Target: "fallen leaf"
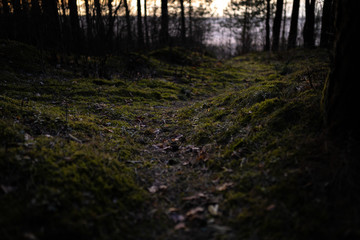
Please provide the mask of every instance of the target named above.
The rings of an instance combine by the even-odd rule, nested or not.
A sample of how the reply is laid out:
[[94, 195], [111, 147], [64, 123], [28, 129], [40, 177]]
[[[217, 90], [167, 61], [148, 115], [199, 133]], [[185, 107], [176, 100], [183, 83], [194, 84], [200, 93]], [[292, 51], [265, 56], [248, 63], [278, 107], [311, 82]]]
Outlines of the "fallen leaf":
[[206, 198], [206, 195], [202, 193], [197, 193], [197, 194], [190, 196], [181, 198], [185, 201], [189, 201], [201, 198]]
[[156, 186], [150, 186], [152, 187], [148, 188], [148, 191], [151, 193], [156, 193], [158, 191], [158, 187]]
[[7, 194], [15, 190], [15, 188], [11, 186], [9, 186], [1, 185], [1, 188], [5, 194]]
[[234, 185], [234, 183], [230, 182], [226, 183], [225, 183], [221, 185], [216, 187], [216, 190], [219, 191], [224, 191], [228, 188]]
[[185, 220], [185, 218], [182, 214], [172, 213], [171, 212], [170, 217], [174, 222], [175, 223], [184, 222]]
[[204, 208], [202, 207], [197, 207], [195, 208], [190, 210], [186, 213], [186, 217], [190, 217], [202, 212], [204, 212]]
[[273, 211], [271, 210], [275, 209], [276, 205], [274, 204], [269, 205], [266, 209], [268, 211]]
[[208, 208], [209, 213], [213, 216], [218, 216], [219, 214], [219, 205], [217, 204], [213, 205], [209, 205]]
[[180, 210], [177, 208], [172, 207], [168, 209], [168, 213], [177, 212]]
[[215, 225], [212, 225], [208, 226], [219, 232], [223, 234], [227, 232], [231, 231], [231, 228], [226, 226], [222, 226], [214, 224]]
[[184, 222], [182, 222], [178, 223], [176, 226], [175, 224], [174, 230], [177, 230], [186, 229], [186, 226]]

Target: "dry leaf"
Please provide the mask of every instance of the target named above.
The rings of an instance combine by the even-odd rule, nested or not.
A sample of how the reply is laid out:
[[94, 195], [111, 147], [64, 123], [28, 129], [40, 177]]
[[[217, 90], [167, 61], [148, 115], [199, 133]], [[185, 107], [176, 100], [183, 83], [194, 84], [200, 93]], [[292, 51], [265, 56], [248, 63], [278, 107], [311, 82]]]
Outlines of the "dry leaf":
[[148, 188], [148, 191], [151, 193], [156, 193], [158, 191], [158, 187], [156, 186], [150, 186], [152, 187]]
[[186, 213], [186, 217], [190, 217], [202, 212], [204, 212], [204, 208], [202, 207], [197, 207], [195, 208], [190, 210]]
[[217, 204], [213, 205], [209, 205], [208, 208], [209, 213], [213, 216], [218, 216], [219, 214], [219, 210], [218, 212], [219, 208], [219, 205]]
[[224, 191], [228, 188], [234, 185], [234, 183], [230, 182], [226, 183], [225, 183], [221, 185], [216, 187], [216, 190], [219, 191]]
[[186, 226], [184, 222], [181, 222], [177, 224], [174, 228], [174, 230], [177, 230], [186, 229]]
[[275, 209], [276, 205], [274, 204], [269, 205], [266, 209], [268, 211], [273, 211], [271, 210]]
[[206, 195], [202, 193], [197, 193], [197, 194], [190, 196], [181, 198], [185, 201], [189, 201], [194, 200], [200, 198], [206, 198]]

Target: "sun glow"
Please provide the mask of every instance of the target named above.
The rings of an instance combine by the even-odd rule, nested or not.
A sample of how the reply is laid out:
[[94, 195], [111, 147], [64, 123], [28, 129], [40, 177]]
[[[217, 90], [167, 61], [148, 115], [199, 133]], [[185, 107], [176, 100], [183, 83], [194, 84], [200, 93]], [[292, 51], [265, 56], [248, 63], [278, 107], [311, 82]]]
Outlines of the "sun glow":
[[230, 1], [231, 0], [214, 0], [212, 4], [211, 5], [213, 9], [215, 9], [216, 16], [217, 15], [221, 16], [223, 15], [223, 11], [227, 6]]

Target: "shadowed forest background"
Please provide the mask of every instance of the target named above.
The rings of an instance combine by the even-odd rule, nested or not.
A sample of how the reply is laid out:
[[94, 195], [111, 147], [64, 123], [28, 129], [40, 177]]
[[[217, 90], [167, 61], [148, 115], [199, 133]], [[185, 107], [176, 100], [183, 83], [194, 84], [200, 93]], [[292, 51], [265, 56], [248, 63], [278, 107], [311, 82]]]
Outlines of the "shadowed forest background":
[[357, 70], [360, 41], [358, 31], [360, 0], [231, 0], [225, 5], [213, 0], [83, 0], [0, 0], [0, 239], [350, 239], [360, 239], [359, 117], [357, 113], [359, 84]]

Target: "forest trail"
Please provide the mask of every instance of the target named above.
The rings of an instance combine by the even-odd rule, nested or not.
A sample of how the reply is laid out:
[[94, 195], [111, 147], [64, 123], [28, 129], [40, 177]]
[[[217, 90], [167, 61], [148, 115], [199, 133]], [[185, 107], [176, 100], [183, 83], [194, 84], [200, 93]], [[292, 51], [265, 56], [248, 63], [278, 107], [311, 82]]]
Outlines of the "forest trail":
[[223, 225], [222, 220], [222, 211], [219, 207], [222, 203], [223, 199], [222, 192], [234, 184], [230, 182], [220, 184], [219, 177], [210, 170], [206, 163], [211, 156], [209, 152], [213, 154], [219, 154], [215, 151], [212, 151], [213, 145], [209, 144], [201, 146], [186, 144], [186, 133], [181, 131], [183, 128], [191, 129], [195, 128], [192, 123], [187, 126], [180, 126], [177, 114], [181, 108], [186, 108], [195, 103], [193, 100], [185, 104], [182, 102], [173, 102], [170, 107], [158, 107], [156, 114], [162, 116], [161, 120], [157, 122], [139, 121], [139, 125], [143, 127], [150, 126], [154, 129], [153, 138], [149, 145], [145, 146], [140, 154], [144, 159], [149, 158], [149, 164], [137, 170], [137, 175], [139, 179], [152, 196], [152, 201], [150, 209], [149, 216], [154, 221], [162, 221], [161, 219], [165, 216], [170, 220], [160, 224], [166, 224], [167, 230], [165, 231], [160, 228], [152, 234], [159, 239], [215, 239], [226, 234], [226, 239], [230, 239], [231, 227]]
[[327, 54], [320, 51], [301, 51], [272, 55], [265, 53], [254, 53], [220, 61], [200, 53], [176, 48], [157, 50], [146, 55], [132, 54], [125, 57], [109, 57], [104, 66], [109, 79], [100, 76], [92, 66], [99, 66], [99, 58], [80, 58], [76, 65], [71, 56], [63, 56], [63, 65], [44, 64], [44, 57], [34, 48], [20, 43], [4, 41], [0, 46], [0, 52], [6, 57], [0, 67], [0, 160], [0, 228], [3, 239], [57, 239], [62, 239], [75, 236], [79, 239], [258, 239], [297, 239], [293, 236], [312, 235], [319, 223], [327, 222], [324, 189], [326, 182], [314, 181], [305, 160], [318, 150], [310, 146], [321, 128], [320, 102], [323, 82], [328, 72]]

